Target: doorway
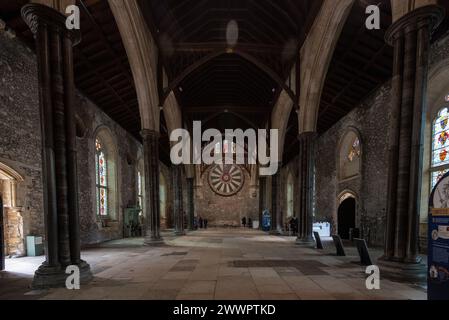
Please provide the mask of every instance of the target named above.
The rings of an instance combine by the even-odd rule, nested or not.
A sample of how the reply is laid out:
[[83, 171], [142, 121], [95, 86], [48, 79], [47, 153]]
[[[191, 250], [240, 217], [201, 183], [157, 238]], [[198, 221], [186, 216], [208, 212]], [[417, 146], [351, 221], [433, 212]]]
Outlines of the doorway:
[[4, 237], [4, 232], [3, 213], [3, 203], [1, 195], [0, 197], [0, 271], [6, 270], [5, 269], [5, 247], [4, 242], [5, 244]]
[[346, 240], [350, 238], [350, 229], [355, 228], [356, 199], [352, 198], [346, 198], [340, 205], [338, 209], [338, 233], [342, 239], [346, 239]]

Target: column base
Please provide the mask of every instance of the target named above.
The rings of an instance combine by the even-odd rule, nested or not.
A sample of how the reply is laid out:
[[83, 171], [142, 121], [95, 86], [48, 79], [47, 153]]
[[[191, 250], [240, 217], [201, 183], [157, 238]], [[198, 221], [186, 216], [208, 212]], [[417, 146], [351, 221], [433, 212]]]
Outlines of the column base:
[[269, 236], [270, 235], [280, 236], [281, 234], [282, 233], [278, 230], [270, 230], [269, 232]]
[[419, 258], [410, 260], [404, 259], [400, 261], [396, 259], [390, 258], [384, 256], [379, 258], [377, 262], [380, 269], [380, 273], [386, 272], [395, 277], [406, 279], [410, 281], [423, 282], [427, 280], [427, 265]]
[[145, 237], [144, 240], [144, 245], [147, 246], [155, 246], [164, 245], [165, 243], [164, 239], [161, 237], [156, 238], [150, 237]]
[[176, 231], [174, 232], [175, 236], [185, 236], [186, 234], [187, 233], [183, 230], [184, 231]]
[[[63, 288], [66, 287], [66, 280], [69, 275], [65, 273], [65, 269], [61, 267], [53, 267], [49, 266], [44, 263], [36, 270], [33, 281], [31, 287], [33, 289]], [[80, 270], [80, 284], [83, 285], [89, 283], [93, 278], [92, 271], [91, 273], [90, 265], [84, 261], [82, 261], [77, 265]]]

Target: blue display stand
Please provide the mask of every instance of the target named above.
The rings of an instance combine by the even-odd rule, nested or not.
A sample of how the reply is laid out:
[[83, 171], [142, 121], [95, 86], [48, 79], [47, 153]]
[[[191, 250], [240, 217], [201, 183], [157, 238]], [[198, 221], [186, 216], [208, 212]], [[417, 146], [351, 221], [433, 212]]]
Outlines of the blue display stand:
[[449, 173], [446, 173], [441, 179], [432, 191], [429, 204], [428, 227], [428, 300], [449, 300]]
[[271, 227], [271, 217], [269, 213], [264, 212], [262, 219], [262, 230], [265, 231], [270, 231]]

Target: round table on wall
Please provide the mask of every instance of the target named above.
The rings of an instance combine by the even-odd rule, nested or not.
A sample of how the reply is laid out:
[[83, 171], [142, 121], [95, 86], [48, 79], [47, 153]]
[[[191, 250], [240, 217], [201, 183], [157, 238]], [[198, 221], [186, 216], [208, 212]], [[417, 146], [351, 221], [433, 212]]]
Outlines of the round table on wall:
[[240, 166], [236, 165], [228, 165], [214, 165], [209, 171], [208, 179], [211, 189], [217, 194], [221, 196], [228, 197], [232, 196], [236, 194], [242, 189], [244, 182], [244, 175], [243, 171]]

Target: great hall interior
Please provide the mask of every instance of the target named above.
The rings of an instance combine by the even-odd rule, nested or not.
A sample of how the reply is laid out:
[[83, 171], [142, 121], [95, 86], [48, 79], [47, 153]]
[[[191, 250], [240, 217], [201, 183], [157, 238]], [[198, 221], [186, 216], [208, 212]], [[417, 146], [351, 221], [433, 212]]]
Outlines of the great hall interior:
[[[1, 247], [0, 300], [9, 299], [304, 299], [427, 299], [428, 219], [430, 193], [449, 169], [449, 34], [449, 0], [0, 0], [0, 225]], [[194, 120], [200, 122], [203, 130], [215, 129], [224, 135], [226, 129], [278, 129], [279, 170], [272, 176], [260, 176], [260, 164], [174, 164], [171, 158], [171, 133], [178, 128], [192, 133]], [[372, 263], [380, 268], [381, 289], [367, 290], [365, 267], [358, 262], [359, 240], [366, 244]], [[67, 266], [80, 267], [81, 290], [65, 289]], [[79, 8], [79, 29], [67, 28], [67, 6]], [[367, 6], [378, 7], [379, 28], [369, 28]], [[212, 152], [235, 152], [236, 142], [223, 139]], [[335, 255], [334, 243], [343, 243], [346, 255]], [[317, 248], [319, 235], [325, 248]]]

